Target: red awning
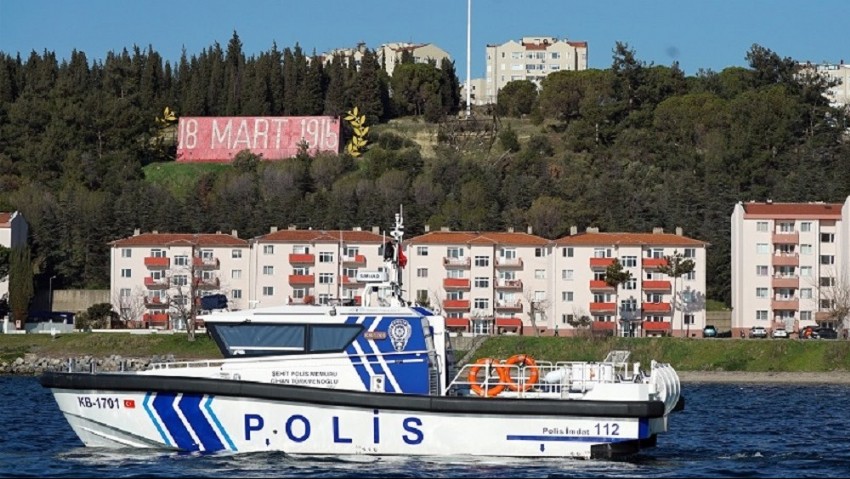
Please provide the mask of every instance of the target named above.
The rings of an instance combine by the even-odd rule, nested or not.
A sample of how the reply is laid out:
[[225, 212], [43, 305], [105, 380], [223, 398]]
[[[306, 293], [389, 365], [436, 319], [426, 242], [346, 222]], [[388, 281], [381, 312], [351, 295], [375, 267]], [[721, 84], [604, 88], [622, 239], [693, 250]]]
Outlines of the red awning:
[[514, 328], [518, 329], [522, 328], [522, 320], [519, 318], [515, 318], [510, 317], [506, 318], [495, 318], [495, 326], [503, 328]]
[[458, 327], [467, 328], [469, 325], [469, 320], [466, 318], [446, 318], [446, 327]]

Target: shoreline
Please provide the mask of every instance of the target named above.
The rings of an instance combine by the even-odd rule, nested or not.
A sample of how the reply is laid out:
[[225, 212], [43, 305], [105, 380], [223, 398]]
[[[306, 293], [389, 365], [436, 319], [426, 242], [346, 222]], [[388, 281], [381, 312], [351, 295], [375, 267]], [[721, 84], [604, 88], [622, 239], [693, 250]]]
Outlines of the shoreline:
[[694, 383], [720, 383], [743, 384], [773, 384], [777, 383], [786, 384], [850, 384], [850, 371], [841, 371], [827, 372], [758, 372], [736, 371], [676, 371], [683, 384]]

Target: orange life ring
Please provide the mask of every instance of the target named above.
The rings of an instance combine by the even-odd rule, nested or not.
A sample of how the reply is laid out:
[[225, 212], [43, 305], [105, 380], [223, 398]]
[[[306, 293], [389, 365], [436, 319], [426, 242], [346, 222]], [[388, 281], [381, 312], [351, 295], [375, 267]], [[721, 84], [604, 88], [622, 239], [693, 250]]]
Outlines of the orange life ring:
[[[505, 363], [507, 365], [519, 365], [530, 369], [531, 375], [526, 379], [525, 384], [522, 388], [525, 392], [531, 390], [533, 386], [539, 380], [539, 370], [534, 359], [530, 356], [523, 354], [518, 354], [509, 358]], [[508, 388], [513, 391], [517, 391], [521, 389], [519, 385], [515, 382], [511, 376], [509, 368], [503, 368], [500, 372], [502, 375], [502, 381], [506, 383]], [[520, 369], [521, 375], [525, 368]]]
[[493, 397], [504, 391], [505, 385], [501, 382], [494, 386], [486, 388], [486, 393], [483, 385], [487, 380], [479, 382], [478, 377], [479, 371], [483, 368], [493, 367], [497, 367], [498, 376], [501, 380], [503, 376], [502, 368], [500, 368], [497, 360], [490, 358], [482, 358], [476, 361], [475, 365], [470, 368], [467, 379], [470, 384], [471, 390], [479, 396], [485, 397]]

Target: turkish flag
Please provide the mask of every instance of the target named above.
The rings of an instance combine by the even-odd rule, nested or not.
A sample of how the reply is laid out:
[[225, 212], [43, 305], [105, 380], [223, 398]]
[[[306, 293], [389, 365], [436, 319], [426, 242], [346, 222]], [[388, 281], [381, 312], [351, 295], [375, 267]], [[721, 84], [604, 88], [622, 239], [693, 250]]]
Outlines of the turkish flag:
[[403, 252], [401, 248], [399, 248], [398, 255], [399, 253], [398, 259], [398, 263], [399, 267], [403, 268], [405, 267], [407, 263], [407, 259]]
[[123, 403], [125, 408], [129, 408], [130, 409], [135, 408], [135, 401], [132, 399], [124, 399]]

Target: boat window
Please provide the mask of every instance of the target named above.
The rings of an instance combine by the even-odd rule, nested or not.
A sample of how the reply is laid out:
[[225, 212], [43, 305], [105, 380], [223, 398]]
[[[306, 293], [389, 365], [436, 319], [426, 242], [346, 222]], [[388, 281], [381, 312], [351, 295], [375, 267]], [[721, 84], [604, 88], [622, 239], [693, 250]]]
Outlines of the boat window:
[[223, 344], [223, 352], [229, 356], [259, 356], [298, 353], [304, 353], [306, 325], [288, 325], [246, 324], [218, 324], [215, 329]]
[[322, 352], [343, 351], [363, 328], [359, 325], [329, 325], [325, 326], [311, 325], [310, 332], [309, 348], [310, 352]]

